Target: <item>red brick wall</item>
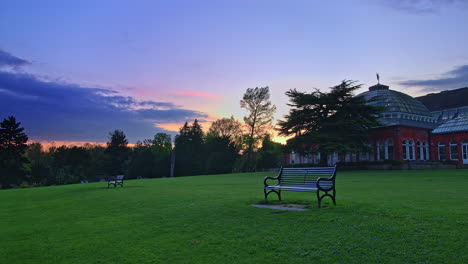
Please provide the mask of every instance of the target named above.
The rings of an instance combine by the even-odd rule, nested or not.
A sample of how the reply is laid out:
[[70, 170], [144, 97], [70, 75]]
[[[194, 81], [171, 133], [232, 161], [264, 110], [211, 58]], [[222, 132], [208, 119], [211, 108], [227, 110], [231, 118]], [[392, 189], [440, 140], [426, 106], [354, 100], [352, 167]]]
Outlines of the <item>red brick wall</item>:
[[[374, 153], [376, 159], [377, 157], [377, 150], [375, 147], [377, 142], [380, 141], [384, 142], [388, 139], [392, 139], [394, 143], [394, 154], [395, 160], [403, 160], [403, 140], [413, 140], [415, 144], [415, 154], [417, 153], [416, 146], [417, 141], [427, 141], [430, 145], [429, 138], [429, 131], [431, 130], [420, 128], [409, 127], [401, 126], [392, 126], [390, 127], [386, 127], [374, 129], [372, 133], [371, 140], [374, 147]], [[419, 158], [416, 154], [416, 159], [420, 159]]]
[[461, 144], [463, 140], [468, 140], [468, 131], [462, 131], [464, 132], [460, 132], [441, 134], [432, 134], [431, 137], [430, 149], [431, 151], [431, 159], [433, 160], [437, 160], [438, 158], [438, 146], [439, 142], [441, 142], [445, 143], [445, 148], [447, 155], [447, 160], [451, 159], [450, 158], [450, 142], [454, 140], [457, 144], [457, 148], [459, 157], [458, 161], [455, 161], [459, 164], [463, 164], [462, 155], [462, 146]]
[[[464, 140], [468, 140], [468, 131], [454, 133], [440, 134], [430, 134], [430, 130], [426, 129], [401, 126], [394, 126], [390, 127], [386, 127], [373, 129], [371, 136], [371, 144], [373, 144], [374, 150], [374, 159], [377, 159], [377, 154], [376, 143], [380, 141], [384, 142], [389, 139], [392, 139], [394, 143], [394, 156], [395, 160], [403, 161], [403, 140], [413, 140], [415, 144], [415, 156], [416, 160], [419, 160], [417, 148], [417, 141], [425, 141], [429, 143], [430, 160], [438, 160], [438, 143], [442, 141], [446, 146], [447, 159], [450, 159], [450, 143], [453, 139], [457, 144], [459, 158], [456, 162], [460, 164], [463, 164], [462, 155], [462, 149], [461, 142]], [[284, 156], [284, 163], [289, 165], [289, 153]]]

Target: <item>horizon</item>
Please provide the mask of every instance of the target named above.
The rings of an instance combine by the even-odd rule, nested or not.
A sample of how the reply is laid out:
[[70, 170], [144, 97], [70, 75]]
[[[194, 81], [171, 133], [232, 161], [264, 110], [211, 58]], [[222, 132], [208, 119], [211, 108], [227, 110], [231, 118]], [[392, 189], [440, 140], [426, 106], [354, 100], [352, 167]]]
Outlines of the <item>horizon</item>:
[[[3, 38], [0, 46], [0, 119], [15, 115], [32, 142], [106, 142], [108, 133], [116, 129], [123, 130], [131, 143], [149, 138], [160, 132], [174, 136], [182, 125], [197, 118], [206, 132], [211, 122], [219, 118], [233, 116], [240, 121], [246, 113], [238, 104], [247, 88], [270, 86], [271, 102], [277, 106], [274, 124], [288, 112], [286, 91], [295, 88], [302, 91], [310, 91], [315, 88], [325, 91], [346, 79], [355, 80], [363, 85], [359, 93], [378, 82], [374, 74], [379, 73], [381, 83], [389, 85], [391, 89], [415, 96], [468, 87], [468, 51], [464, 45], [468, 40], [468, 35], [463, 25], [467, 24], [468, 2], [460, 0], [423, 0], [419, 1], [399, 0], [352, 0], [336, 4], [317, 1], [296, 1], [291, 3], [260, 1], [173, 1], [169, 3], [161, 1], [143, 1], [136, 3], [128, 1], [82, 1], [75, 3], [56, 1], [19, 1], [3, 3], [0, 12], [0, 32]], [[284, 143], [284, 138], [275, 137], [275, 141]]]

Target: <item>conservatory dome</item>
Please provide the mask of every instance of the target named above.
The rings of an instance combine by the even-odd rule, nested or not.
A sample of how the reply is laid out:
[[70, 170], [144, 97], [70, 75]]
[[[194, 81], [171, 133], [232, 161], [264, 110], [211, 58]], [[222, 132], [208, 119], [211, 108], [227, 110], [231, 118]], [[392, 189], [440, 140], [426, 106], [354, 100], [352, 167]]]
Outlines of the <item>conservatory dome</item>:
[[372, 100], [370, 104], [384, 107], [385, 109], [381, 114], [379, 121], [385, 126], [400, 125], [426, 128], [431, 129], [435, 128], [437, 125], [437, 120], [433, 117], [428, 109], [418, 100], [406, 94], [389, 89], [388, 85], [378, 84], [373, 86], [369, 87], [369, 91], [360, 94], [357, 96], [363, 96], [368, 100]]

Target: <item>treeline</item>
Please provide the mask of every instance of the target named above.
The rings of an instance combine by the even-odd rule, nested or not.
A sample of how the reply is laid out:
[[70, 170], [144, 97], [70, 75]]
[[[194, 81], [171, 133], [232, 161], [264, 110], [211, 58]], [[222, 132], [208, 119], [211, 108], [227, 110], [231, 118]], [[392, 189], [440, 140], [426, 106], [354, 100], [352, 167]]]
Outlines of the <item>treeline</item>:
[[272, 141], [269, 135], [265, 134], [257, 145], [262, 147], [256, 148], [248, 156], [246, 151], [249, 147], [248, 136], [244, 135], [241, 123], [233, 118], [223, 118], [213, 122], [208, 132], [204, 133], [201, 126], [197, 120], [190, 124], [185, 123], [174, 140], [174, 146], [170, 135], [163, 133], [157, 133], [153, 138], [140, 141], [130, 147], [124, 131], [116, 130], [109, 134], [109, 141], [104, 145], [86, 143], [84, 146], [69, 146], [51, 147], [47, 149], [40, 143], [33, 143], [27, 144], [28, 138], [14, 117], [9, 117], [0, 124], [0, 183], [2, 188], [67, 184], [102, 180], [109, 176], [124, 174], [127, 179], [171, 177], [171, 164], [175, 165], [172, 176], [182, 176], [226, 173], [247, 171], [245, 164], [252, 157], [254, 166], [248, 170], [278, 167], [282, 160], [282, 146]]

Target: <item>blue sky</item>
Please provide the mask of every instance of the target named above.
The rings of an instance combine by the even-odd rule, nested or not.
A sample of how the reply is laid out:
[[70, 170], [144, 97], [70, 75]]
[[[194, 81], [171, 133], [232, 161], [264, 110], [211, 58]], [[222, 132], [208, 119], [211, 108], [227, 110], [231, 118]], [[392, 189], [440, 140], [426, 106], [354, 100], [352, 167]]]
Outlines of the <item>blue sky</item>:
[[239, 101], [248, 87], [270, 86], [273, 103], [277, 105], [276, 119], [288, 112], [286, 90], [293, 88], [305, 91], [317, 88], [325, 90], [345, 79], [357, 80], [364, 85], [362, 91], [376, 82], [375, 73], [380, 72], [381, 81], [394, 89], [413, 95], [468, 86], [468, 28], [468, 2], [460, 0], [412, 0], [286, 1], [262, 0], [202, 1], [9, 1], [0, 3], [0, 119], [12, 114], [21, 121], [31, 139], [39, 141], [106, 141], [108, 132], [121, 128], [132, 142], [152, 137], [157, 132], [173, 132], [185, 122], [199, 117], [207, 128], [210, 122], [220, 117], [234, 116], [239, 119], [245, 114], [239, 106]]

